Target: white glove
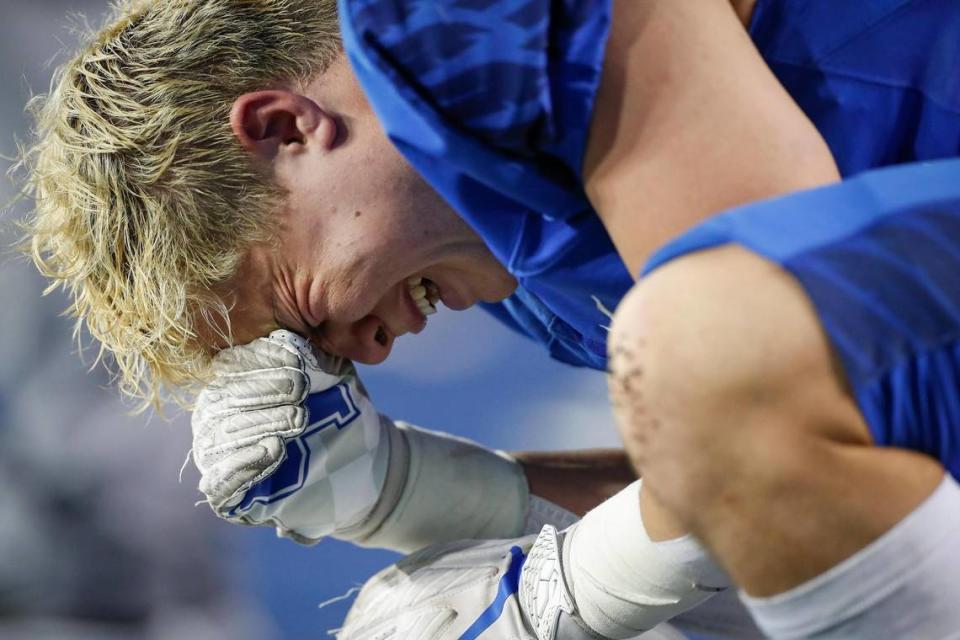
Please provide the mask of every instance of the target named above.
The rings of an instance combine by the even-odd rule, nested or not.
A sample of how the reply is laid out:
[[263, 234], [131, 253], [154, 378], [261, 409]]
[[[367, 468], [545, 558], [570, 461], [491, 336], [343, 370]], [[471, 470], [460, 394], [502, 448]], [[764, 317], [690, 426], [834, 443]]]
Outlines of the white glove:
[[214, 361], [214, 379], [199, 395], [193, 417], [193, 456], [202, 476], [199, 487], [217, 516], [248, 524], [273, 523], [280, 531], [312, 541], [363, 521], [370, 513], [383, 489], [387, 467], [386, 425], [370, 403], [349, 362], [316, 351], [301, 337], [287, 331], [275, 331], [268, 337], [219, 352]]
[[537, 499], [531, 501], [522, 467], [513, 459], [465, 440], [392, 421], [376, 412], [349, 362], [322, 354], [303, 338], [287, 331], [275, 331], [268, 337], [221, 351], [214, 360], [214, 379], [199, 396], [193, 419], [194, 459], [202, 475], [200, 487], [216, 514], [234, 522], [275, 525], [280, 533], [306, 543], [331, 535], [367, 545], [409, 552], [437, 542], [466, 538], [516, 537], [538, 519], [556, 522], [569, 521], [569, 514]]
[[[408, 557], [371, 578], [362, 589], [337, 637], [343, 640], [603, 640], [585, 627], [577, 615], [560, 571], [557, 530], [547, 525], [540, 535], [511, 540], [483, 541], [461, 541], [434, 546]], [[668, 625], [662, 625], [638, 637], [647, 640], [680, 640], [684, 637]]]

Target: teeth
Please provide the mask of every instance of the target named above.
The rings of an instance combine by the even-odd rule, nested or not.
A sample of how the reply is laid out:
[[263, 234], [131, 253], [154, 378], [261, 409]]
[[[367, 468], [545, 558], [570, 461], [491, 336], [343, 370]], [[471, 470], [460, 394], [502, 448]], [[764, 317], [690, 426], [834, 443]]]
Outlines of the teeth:
[[436, 284], [431, 281], [426, 282], [426, 297], [431, 304], [435, 305], [439, 302], [440, 298], [439, 290]]
[[436, 312], [436, 308], [425, 298], [416, 299], [415, 302], [419, 310], [426, 315], [431, 315]]
[[439, 300], [439, 290], [433, 282], [429, 281], [424, 282], [423, 278], [418, 276], [412, 276], [406, 280], [411, 297], [421, 313], [425, 316], [430, 316], [437, 312], [435, 305]]

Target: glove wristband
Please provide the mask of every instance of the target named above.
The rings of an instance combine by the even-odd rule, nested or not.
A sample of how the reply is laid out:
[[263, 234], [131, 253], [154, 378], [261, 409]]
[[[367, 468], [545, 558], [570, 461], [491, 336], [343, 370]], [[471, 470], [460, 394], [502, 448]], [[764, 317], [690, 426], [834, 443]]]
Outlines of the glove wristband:
[[381, 547], [408, 552], [444, 541], [517, 537], [523, 533], [529, 509], [529, 492], [525, 475], [521, 465], [505, 454], [489, 450], [468, 440], [398, 422], [395, 429], [390, 429], [390, 460], [383, 494], [367, 520], [355, 527], [335, 532], [335, 536], [364, 546]]

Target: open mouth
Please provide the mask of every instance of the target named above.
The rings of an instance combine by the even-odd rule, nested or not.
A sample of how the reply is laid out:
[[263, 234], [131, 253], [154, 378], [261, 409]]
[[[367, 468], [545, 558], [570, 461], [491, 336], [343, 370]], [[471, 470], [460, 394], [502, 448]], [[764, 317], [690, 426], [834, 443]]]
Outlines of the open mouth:
[[[423, 318], [422, 323], [414, 332], [418, 332], [425, 326], [427, 318], [437, 312], [437, 305], [441, 300], [441, 293], [437, 284], [430, 280], [421, 276], [411, 276], [405, 281], [410, 299]], [[379, 325], [374, 337], [376, 342], [382, 346], [387, 346], [390, 342], [385, 325]]]
[[421, 313], [426, 317], [435, 314], [437, 311], [436, 305], [440, 300], [440, 291], [438, 286], [432, 281], [426, 278], [419, 276], [411, 276], [406, 282], [411, 298]]

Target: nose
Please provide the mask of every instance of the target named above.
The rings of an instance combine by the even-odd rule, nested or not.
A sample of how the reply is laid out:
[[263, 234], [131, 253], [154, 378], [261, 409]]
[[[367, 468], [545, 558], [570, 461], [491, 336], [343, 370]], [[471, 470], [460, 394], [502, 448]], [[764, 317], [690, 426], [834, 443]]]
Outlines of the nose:
[[379, 318], [369, 315], [359, 320], [349, 323], [339, 323], [331, 321], [324, 323], [321, 348], [332, 355], [347, 358], [353, 361], [371, 365], [383, 362], [389, 355], [392, 349], [394, 337]]

